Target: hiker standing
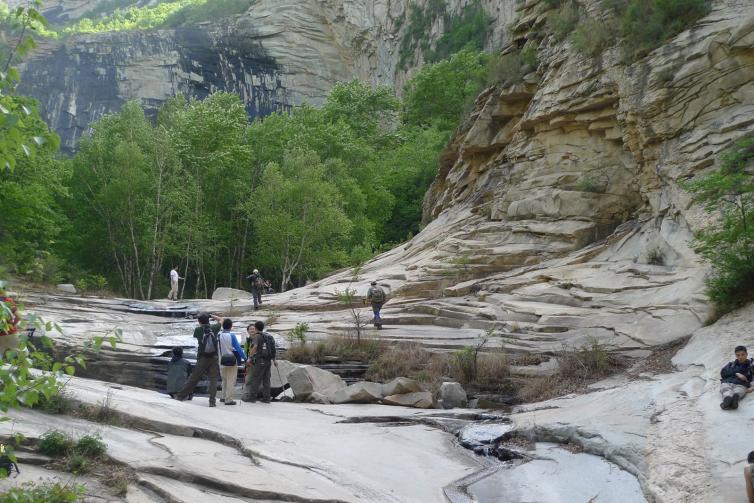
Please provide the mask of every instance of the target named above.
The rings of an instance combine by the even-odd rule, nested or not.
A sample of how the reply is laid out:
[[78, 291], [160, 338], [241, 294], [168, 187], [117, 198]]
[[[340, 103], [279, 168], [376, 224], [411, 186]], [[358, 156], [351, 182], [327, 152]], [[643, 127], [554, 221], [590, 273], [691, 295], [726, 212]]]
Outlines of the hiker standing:
[[181, 278], [177, 270], [177, 266], [175, 266], [170, 270], [170, 275], [171, 289], [169, 293], [168, 299], [176, 301], [178, 300], [178, 281], [185, 278]]
[[[166, 391], [172, 399], [184, 386], [191, 373], [192, 366], [190, 362], [183, 357], [183, 347], [177, 346], [172, 349], [173, 356], [168, 364], [166, 384]], [[190, 393], [188, 399], [193, 398]]]
[[[217, 380], [219, 376], [219, 364], [218, 359], [219, 347], [217, 333], [219, 331], [214, 329], [219, 325], [211, 326], [209, 324], [210, 317], [207, 313], [203, 313], [198, 316], [199, 327], [195, 330], [194, 337], [197, 337], [197, 332], [201, 333], [197, 355], [197, 360], [196, 365], [186, 385], [175, 395], [175, 399], [183, 401], [192, 393], [202, 376], [206, 373], [209, 378], [209, 407], [216, 407]], [[218, 316], [212, 316], [214, 319], [219, 320]]]
[[387, 299], [386, 294], [382, 287], [378, 286], [377, 281], [372, 281], [367, 293], [367, 302], [371, 303], [372, 308], [374, 315], [374, 326], [381, 329], [382, 327], [382, 319], [380, 315], [380, 312]]
[[275, 360], [276, 352], [275, 342], [273, 336], [264, 330], [265, 325], [261, 320], [254, 323], [253, 332], [254, 335], [249, 357], [247, 361], [247, 379], [244, 388], [244, 394], [241, 401], [254, 403], [257, 399], [260, 385], [262, 386], [263, 402], [270, 403], [271, 399], [270, 394], [271, 382], [270, 384], [272, 364], [277, 365]]
[[256, 310], [262, 305], [261, 294], [264, 288], [264, 281], [258, 269], [254, 269], [251, 275], [247, 276], [246, 279], [250, 280], [251, 284], [251, 292], [253, 297], [254, 307]]
[[231, 332], [232, 326], [232, 320], [225, 318], [222, 323], [222, 330], [218, 335], [220, 350], [220, 360], [222, 380], [222, 396], [221, 401], [228, 405], [235, 405], [236, 403], [233, 398], [234, 390], [238, 372], [238, 365], [242, 364], [246, 359], [244, 351], [239, 344], [235, 334]]

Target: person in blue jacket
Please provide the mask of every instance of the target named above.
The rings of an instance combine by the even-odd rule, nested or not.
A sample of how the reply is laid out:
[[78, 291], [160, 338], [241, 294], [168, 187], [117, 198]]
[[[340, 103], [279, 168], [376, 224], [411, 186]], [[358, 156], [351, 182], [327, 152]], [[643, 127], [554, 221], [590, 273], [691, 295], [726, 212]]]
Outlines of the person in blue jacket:
[[225, 405], [236, 405], [233, 395], [238, 373], [238, 366], [243, 364], [246, 360], [246, 356], [235, 335], [231, 330], [233, 325], [232, 320], [226, 317], [222, 322], [222, 331], [218, 334], [218, 338], [220, 358], [220, 367], [222, 382], [222, 396], [220, 401], [225, 403]]

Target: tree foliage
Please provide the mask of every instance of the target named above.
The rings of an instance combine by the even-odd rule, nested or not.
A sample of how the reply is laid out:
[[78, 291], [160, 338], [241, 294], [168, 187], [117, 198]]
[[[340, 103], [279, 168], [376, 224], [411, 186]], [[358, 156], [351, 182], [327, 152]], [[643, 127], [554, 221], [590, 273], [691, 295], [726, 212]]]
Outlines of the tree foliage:
[[709, 296], [719, 307], [720, 312], [727, 312], [754, 299], [754, 139], [749, 138], [740, 141], [722, 156], [719, 167], [687, 185], [687, 189], [693, 193], [695, 201], [703, 204], [706, 210], [715, 216], [714, 221], [696, 236], [695, 250], [709, 261], [713, 270], [707, 282]]

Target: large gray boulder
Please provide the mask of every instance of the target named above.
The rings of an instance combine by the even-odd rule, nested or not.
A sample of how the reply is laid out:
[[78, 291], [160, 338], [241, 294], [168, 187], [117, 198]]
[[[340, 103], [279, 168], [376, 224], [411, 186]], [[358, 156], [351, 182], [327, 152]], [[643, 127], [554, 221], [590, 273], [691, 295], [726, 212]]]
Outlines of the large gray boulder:
[[228, 301], [233, 300], [253, 300], [252, 294], [246, 291], [237, 289], [224, 287], [220, 287], [215, 290], [212, 295], [212, 300]]
[[312, 394], [316, 392], [326, 396], [331, 396], [338, 390], [346, 387], [345, 382], [338, 376], [332, 373], [313, 366], [302, 366], [294, 370], [287, 375], [288, 382], [297, 400], [304, 401]]
[[467, 406], [468, 400], [467, 395], [461, 384], [454, 382], [444, 382], [440, 387], [438, 393], [438, 404], [440, 405], [445, 409], [450, 409], [458, 407], [462, 408]]
[[273, 365], [271, 372], [271, 376], [270, 380], [272, 388], [284, 388], [286, 384], [289, 384], [288, 378], [289, 374], [298, 368], [304, 366], [285, 360], [276, 360], [277, 366]]
[[369, 382], [358, 382], [337, 391], [331, 397], [331, 401], [336, 404], [349, 403], [374, 403], [379, 401], [383, 398], [382, 385], [377, 383]]
[[383, 385], [383, 394], [384, 396], [405, 394], [419, 392], [423, 390], [421, 384], [414, 380], [403, 377], [398, 377]]
[[381, 402], [386, 405], [420, 408], [432, 408], [433, 404], [432, 393], [428, 391], [422, 391], [411, 393], [394, 395], [385, 397]]
[[59, 291], [67, 293], [75, 294], [78, 292], [73, 284], [58, 284], [56, 288]]

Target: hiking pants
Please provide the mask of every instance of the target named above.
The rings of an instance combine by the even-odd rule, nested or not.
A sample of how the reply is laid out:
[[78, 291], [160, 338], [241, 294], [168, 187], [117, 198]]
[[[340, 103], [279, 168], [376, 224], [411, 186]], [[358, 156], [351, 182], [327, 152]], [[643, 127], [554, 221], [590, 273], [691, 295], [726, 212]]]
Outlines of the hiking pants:
[[263, 401], [270, 401], [271, 387], [270, 381], [271, 377], [271, 368], [272, 364], [271, 360], [257, 358], [251, 367], [250, 376], [245, 385], [243, 399], [246, 401], [254, 401], [257, 399], [260, 385], [262, 386]]
[[190, 376], [188, 381], [181, 391], [177, 393], [176, 398], [180, 400], [185, 400], [188, 395], [192, 394], [195, 387], [205, 373], [209, 376], [209, 399], [210, 403], [214, 403], [216, 398], [217, 388], [217, 380], [219, 376], [219, 363], [217, 355], [212, 356], [203, 356], [198, 358], [195, 366]]
[[222, 366], [220, 367], [222, 379], [222, 396], [226, 403], [233, 400], [234, 389], [237, 380], [238, 368], [237, 364], [230, 366]]
[[261, 289], [253, 285], [251, 291], [253, 298], [254, 307], [257, 308], [262, 304], [261, 295]]
[[374, 324], [381, 324], [382, 320], [380, 314], [381, 308], [382, 310], [383, 303], [372, 303], [372, 307], [374, 315], [374, 321], [373, 319]]
[[739, 399], [743, 399], [746, 394], [747, 386], [730, 383], [722, 383], [720, 389], [723, 398], [730, 397], [738, 395]]
[[168, 298], [170, 300], [178, 300], [178, 283], [171, 283], [171, 289], [169, 293]]

